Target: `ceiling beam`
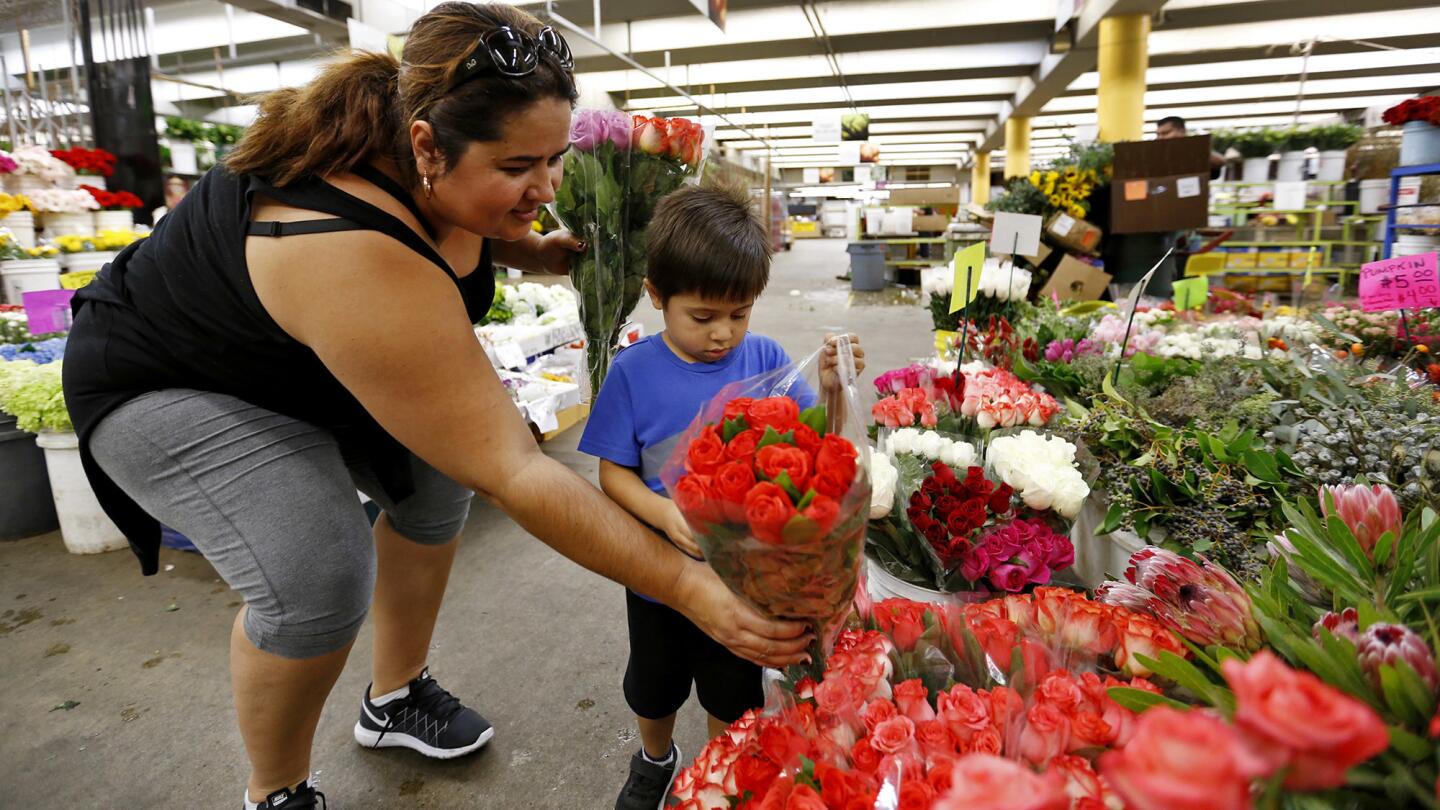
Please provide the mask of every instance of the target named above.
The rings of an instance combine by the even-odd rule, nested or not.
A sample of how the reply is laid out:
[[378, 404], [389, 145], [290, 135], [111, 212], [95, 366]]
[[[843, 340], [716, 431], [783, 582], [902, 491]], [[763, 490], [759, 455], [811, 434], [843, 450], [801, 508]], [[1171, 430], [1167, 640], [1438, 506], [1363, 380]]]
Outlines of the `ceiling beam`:
[[994, 150], [1003, 147], [1005, 123], [1011, 116], [1032, 116], [1038, 113], [1049, 100], [1064, 92], [1073, 81], [1096, 66], [1099, 36], [1099, 23], [1104, 17], [1137, 14], [1153, 14], [1163, 6], [1165, 0], [1089, 0], [1085, 5], [1078, 20], [1074, 21], [1074, 43], [1067, 53], [1047, 55], [1029, 78], [1023, 80], [1020, 89], [1002, 105], [1001, 113], [977, 148], [979, 152]]

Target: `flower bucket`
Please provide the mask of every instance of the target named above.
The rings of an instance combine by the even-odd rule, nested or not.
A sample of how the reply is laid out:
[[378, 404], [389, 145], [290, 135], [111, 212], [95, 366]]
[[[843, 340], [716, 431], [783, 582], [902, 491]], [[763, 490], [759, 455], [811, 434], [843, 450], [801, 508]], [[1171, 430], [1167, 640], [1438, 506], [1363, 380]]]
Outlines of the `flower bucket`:
[[5, 470], [5, 486], [0, 488], [0, 541], [8, 541], [50, 532], [59, 527], [50, 488], [44, 454], [32, 440], [32, 435], [15, 427], [16, 418], [0, 414], [0, 469]]
[[1248, 183], [1263, 183], [1269, 181], [1270, 167], [1270, 160], [1267, 156], [1257, 158], [1247, 158], [1243, 160], [1242, 181]]
[[0, 263], [0, 276], [3, 276], [3, 286], [5, 302], [20, 306], [23, 302], [21, 296], [26, 292], [60, 289], [60, 265], [53, 259], [31, 259], [29, 260], [14, 260]]
[[1410, 166], [1440, 163], [1440, 127], [1424, 121], [1409, 121], [1404, 124], [1399, 161], [1400, 166]]
[[1328, 150], [1319, 152], [1319, 160], [1316, 180], [1322, 182], [1339, 182], [1345, 179], [1346, 158], [1347, 150]]
[[134, 217], [132, 212], [128, 210], [93, 211], [93, 227], [96, 233], [107, 230], [118, 230], [127, 231], [134, 228]]
[[1390, 179], [1378, 179], [1362, 180], [1359, 184], [1359, 214], [1377, 214], [1381, 212], [1381, 207], [1387, 203], [1389, 191]]
[[1104, 521], [1108, 499], [1091, 494], [1071, 528], [1070, 538], [1075, 550], [1075, 562], [1069, 573], [1087, 588], [1093, 589], [1109, 579], [1122, 579], [1131, 555], [1145, 546], [1146, 542], [1132, 531], [1119, 531], [1098, 537], [1093, 533]]
[[953, 601], [953, 596], [944, 592], [925, 588], [908, 583], [891, 574], [881, 565], [867, 555], [866, 560], [866, 582], [869, 595], [876, 601], [891, 598], [901, 598], [913, 601], [937, 604], [943, 604]]
[[1304, 180], [1304, 168], [1307, 154], [1301, 150], [1282, 152], [1277, 168], [1277, 182], [1294, 182]]
[[0, 227], [9, 231], [19, 245], [26, 248], [35, 248], [35, 221], [34, 214], [28, 211], [15, 211], [0, 219]]
[[76, 176], [77, 185], [86, 185], [101, 190], [108, 190], [106, 179], [103, 175], [82, 174]]
[[47, 212], [41, 214], [40, 222], [46, 238], [51, 238], [64, 235], [95, 236], [94, 217], [90, 211], [71, 213], [59, 213]]
[[171, 167], [174, 172], [182, 174], [196, 174], [198, 170], [197, 155], [195, 143], [186, 141], [172, 141], [170, 145], [171, 159]]
[[116, 550], [128, 547], [128, 541], [102, 509], [81, 465], [78, 436], [72, 432], [42, 431], [36, 438], [36, 444], [44, 450], [50, 486], [66, 550], [75, 554], [90, 554]]
[[13, 194], [24, 194], [45, 189], [51, 188], [52, 184], [38, 176], [27, 174], [11, 174], [6, 176], [5, 183], [6, 191]]
[[63, 254], [60, 258], [60, 262], [66, 273], [79, 273], [99, 271], [119, 254], [115, 251], [95, 251], [69, 254]]

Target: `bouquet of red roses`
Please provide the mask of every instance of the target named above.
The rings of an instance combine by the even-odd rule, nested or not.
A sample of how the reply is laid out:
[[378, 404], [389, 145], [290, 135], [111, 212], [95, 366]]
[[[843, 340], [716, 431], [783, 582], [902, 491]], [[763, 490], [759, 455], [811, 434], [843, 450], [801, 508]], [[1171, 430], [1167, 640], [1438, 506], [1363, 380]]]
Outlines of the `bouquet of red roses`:
[[[821, 661], [849, 611], [858, 586], [865, 528], [870, 504], [870, 485], [852, 384], [827, 393], [827, 403], [819, 404], [813, 388], [801, 381], [806, 368], [818, 369], [819, 352], [796, 366], [729, 385], [707, 404], [665, 463], [660, 479], [691, 527], [710, 564], [731, 589], [770, 616], [813, 622], [819, 644], [812, 657]], [[855, 379], [847, 338], [840, 341], [841, 378]]]

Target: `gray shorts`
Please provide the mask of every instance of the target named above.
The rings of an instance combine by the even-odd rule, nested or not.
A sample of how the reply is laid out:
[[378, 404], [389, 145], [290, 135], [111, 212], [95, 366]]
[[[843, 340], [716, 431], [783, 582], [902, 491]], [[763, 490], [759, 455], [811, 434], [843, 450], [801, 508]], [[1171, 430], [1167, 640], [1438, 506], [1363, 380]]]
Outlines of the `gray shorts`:
[[376, 566], [372, 531], [356, 490], [361, 490], [381, 504], [396, 532], [421, 544], [444, 544], [460, 534], [474, 493], [411, 454], [415, 492], [397, 503], [388, 500], [370, 470], [347, 466], [331, 432], [220, 393], [169, 389], [142, 395], [111, 412], [92, 432], [89, 448], [100, 467], [149, 514], [188, 537], [247, 604], [244, 629], [257, 648], [288, 658], [309, 658], [339, 650], [354, 640], [371, 602]]

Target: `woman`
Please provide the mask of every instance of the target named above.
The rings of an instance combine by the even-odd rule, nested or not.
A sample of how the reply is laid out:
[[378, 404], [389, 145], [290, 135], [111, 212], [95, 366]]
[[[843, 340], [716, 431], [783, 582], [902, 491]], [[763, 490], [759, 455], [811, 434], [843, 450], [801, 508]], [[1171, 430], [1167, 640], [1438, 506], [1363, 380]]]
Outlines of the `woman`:
[[[469, 753], [489, 741], [490, 726], [431, 679], [425, 666], [429, 642], [472, 493], [479, 492], [560, 553], [637, 591], [657, 595], [742, 656], [774, 666], [800, 660], [807, 640], [800, 624], [770, 622], [739, 603], [707, 567], [686, 558], [618, 509], [596, 489], [539, 451], [470, 329], [494, 293], [491, 262], [561, 274], [578, 245], [568, 233], [539, 237], [529, 227], [558, 184], [575, 94], [568, 46], [530, 16], [504, 6], [444, 3], [414, 23], [401, 61], [379, 54], [348, 55], [306, 87], [272, 92], [225, 167], [208, 173], [146, 240], [126, 250], [80, 295], [65, 368], [67, 399], [82, 438], [87, 470], [108, 511], [128, 534], [147, 574], [155, 572], [159, 520], [189, 536], [245, 601], [231, 637], [231, 668], [239, 723], [251, 764], [246, 807], [310, 807], [317, 795], [308, 782], [311, 740], [322, 708], [372, 600], [375, 635], [373, 679], [354, 733], [362, 746], [402, 745], [439, 758]], [[372, 536], [355, 493], [356, 485], [385, 507]]]

